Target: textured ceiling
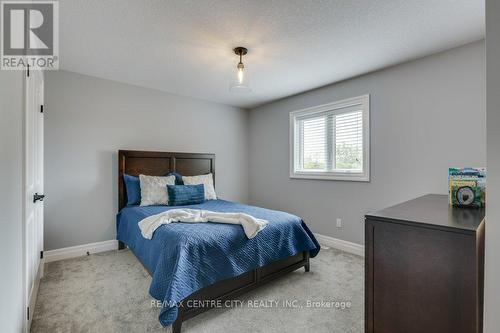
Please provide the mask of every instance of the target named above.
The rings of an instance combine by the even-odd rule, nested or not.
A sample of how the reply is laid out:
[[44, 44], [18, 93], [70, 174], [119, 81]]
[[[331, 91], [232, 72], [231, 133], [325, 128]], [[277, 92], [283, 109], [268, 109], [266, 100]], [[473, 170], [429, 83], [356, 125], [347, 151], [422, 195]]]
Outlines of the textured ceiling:
[[[277, 99], [480, 39], [484, 37], [484, 0], [320, 0], [242, 1], [214, 0], [181, 1], [95, 0], [60, 0], [60, 64], [61, 69], [241, 107], [250, 108]], [[240, 45], [249, 48], [249, 54], [244, 58], [253, 92], [246, 94], [229, 93], [229, 85], [237, 60], [231, 49]]]

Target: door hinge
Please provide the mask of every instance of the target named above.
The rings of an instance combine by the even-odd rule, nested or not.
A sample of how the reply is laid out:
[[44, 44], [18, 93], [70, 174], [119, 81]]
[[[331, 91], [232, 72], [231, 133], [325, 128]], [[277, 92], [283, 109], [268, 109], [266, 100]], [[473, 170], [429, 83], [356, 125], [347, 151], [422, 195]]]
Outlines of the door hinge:
[[43, 259], [44, 253], [44, 251], [40, 251], [40, 259]]
[[40, 105], [40, 113], [44, 113], [44, 106], [42, 105]]
[[30, 318], [30, 313], [29, 312], [30, 308], [28, 306], [27, 308], [27, 319], [29, 322]]

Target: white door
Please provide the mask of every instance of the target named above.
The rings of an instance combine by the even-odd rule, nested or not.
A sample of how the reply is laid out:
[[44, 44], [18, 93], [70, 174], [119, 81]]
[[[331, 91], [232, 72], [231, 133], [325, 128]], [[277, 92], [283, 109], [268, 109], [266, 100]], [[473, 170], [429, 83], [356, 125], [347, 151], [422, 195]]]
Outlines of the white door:
[[43, 141], [44, 136], [43, 129], [43, 72], [30, 70], [26, 75], [25, 90], [25, 142], [24, 183], [25, 187], [24, 210], [24, 272], [26, 315], [26, 331], [28, 331], [32, 320], [39, 282], [43, 272], [42, 258], [43, 244]]

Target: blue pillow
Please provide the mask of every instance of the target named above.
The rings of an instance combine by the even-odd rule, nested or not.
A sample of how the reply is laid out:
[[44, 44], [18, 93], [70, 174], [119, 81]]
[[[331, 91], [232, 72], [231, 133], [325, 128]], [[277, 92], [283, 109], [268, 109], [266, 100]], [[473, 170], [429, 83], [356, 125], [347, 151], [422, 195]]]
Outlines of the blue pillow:
[[183, 178], [182, 180], [182, 175], [176, 172], [170, 172], [165, 176], [171, 176], [171, 175], [175, 176], [175, 184], [178, 185], [184, 185]]
[[139, 205], [141, 201], [141, 193], [139, 177], [126, 174], [123, 175], [123, 176], [125, 184], [127, 196], [127, 206], [135, 205]]
[[196, 185], [167, 185], [167, 188], [169, 200], [169, 206], [179, 206], [199, 204], [205, 202], [205, 193], [203, 184]]

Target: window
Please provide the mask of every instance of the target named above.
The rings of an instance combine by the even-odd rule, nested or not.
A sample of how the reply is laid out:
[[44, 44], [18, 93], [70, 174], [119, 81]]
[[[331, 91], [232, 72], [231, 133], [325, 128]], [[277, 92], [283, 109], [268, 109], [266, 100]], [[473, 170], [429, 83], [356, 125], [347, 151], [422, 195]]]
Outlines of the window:
[[336, 180], [369, 181], [369, 95], [358, 97], [297, 111], [290, 112], [290, 151], [291, 155], [290, 166], [290, 178], [302, 178]]

